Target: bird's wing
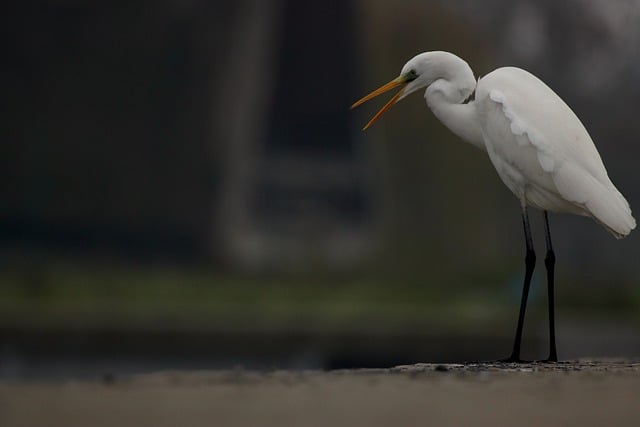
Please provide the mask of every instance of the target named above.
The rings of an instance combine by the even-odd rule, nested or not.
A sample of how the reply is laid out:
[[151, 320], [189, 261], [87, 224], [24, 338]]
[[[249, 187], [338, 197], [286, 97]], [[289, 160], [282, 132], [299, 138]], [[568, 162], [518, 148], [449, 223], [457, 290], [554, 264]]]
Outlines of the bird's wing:
[[[543, 184], [550, 181], [539, 178], [544, 175], [551, 179], [554, 188], [545, 188], [549, 191], [554, 191], [566, 201], [581, 207], [616, 235], [627, 235], [635, 226], [635, 221], [632, 216], [628, 203], [611, 182], [597, 150], [587, 131], [572, 110], [544, 83], [526, 71], [515, 68], [502, 68], [486, 77], [491, 77], [484, 88], [486, 92], [486, 98], [497, 105], [508, 123], [510, 132], [518, 145], [534, 147], [539, 168], [536, 173], [525, 177], [528, 181]], [[514, 167], [518, 167], [518, 159], [510, 159]], [[521, 165], [526, 176], [528, 165]]]

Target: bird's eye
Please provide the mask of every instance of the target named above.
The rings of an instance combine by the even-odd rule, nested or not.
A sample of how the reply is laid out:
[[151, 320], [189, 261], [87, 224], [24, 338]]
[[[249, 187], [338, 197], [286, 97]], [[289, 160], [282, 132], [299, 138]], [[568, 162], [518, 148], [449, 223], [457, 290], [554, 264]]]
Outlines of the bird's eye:
[[413, 81], [414, 80], [418, 77], [416, 71], [413, 69], [412, 69], [408, 71], [405, 76], [407, 82]]

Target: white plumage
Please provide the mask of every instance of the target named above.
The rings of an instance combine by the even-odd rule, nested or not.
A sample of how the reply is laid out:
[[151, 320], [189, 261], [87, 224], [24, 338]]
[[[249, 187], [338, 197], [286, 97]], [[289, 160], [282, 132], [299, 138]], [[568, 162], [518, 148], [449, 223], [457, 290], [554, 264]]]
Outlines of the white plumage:
[[612, 183], [597, 150], [587, 131], [571, 109], [547, 85], [531, 74], [518, 68], [506, 67], [498, 69], [479, 80], [476, 90], [475, 108], [482, 131], [486, 150], [499, 175], [505, 184], [522, 202], [543, 210], [571, 213], [593, 217], [618, 238], [629, 234], [636, 225], [628, 203]]
[[559, 96], [538, 78], [520, 68], [508, 67], [500, 68], [476, 81], [471, 69], [465, 61], [448, 52], [428, 52], [417, 55], [404, 65], [400, 76], [353, 104], [352, 108], [394, 87], [402, 87], [370, 121], [363, 130], [367, 129], [386, 111], [397, 102], [418, 89], [426, 87], [425, 98], [428, 106], [442, 123], [462, 139], [486, 151], [500, 178], [521, 202], [526, 248], [523, 292], [513, 350], [510, 357], [503, 361], [520, 362], [520, 347], [528, 295], [536, 260], [526, 206], [532, 206], [544, 211], [546, 252], [545, 262], [549, 301], [549, 355], [546, 361], [558, 361], [555, 340], [554, 285], [555, 256], [552, 245], [547, 211], [569, 213], [592, 217], [618, 238], [628, 235], [636, 226], [629, 204], [609, 179], [607, 172], [591, 138], [580, 120]]
[[[411, 59], [403, 68], [399, 77], [356, 103], [354, 107], [393, 87], [402, 86], [401, 91], [367, 124], [366, 129], [395, 103], [414, 91], [426, 86], [425, 97], [428, 105], [442, 123], [463, 139], [485, 150], [503, 182], [518, 198], [524, 206], [529, 205], [545, 211], [570, 213], [592, 217], [618, 238], [627, 235], [637, 226], [628, 203], [611, 181], [598, 152], [586, 129], [574, 113], [558, 95], [539, 79], [525, 70], [513, 67], [499, 68], [476, 81], [467, 63], [451, 53], [438, 51], [422, 53]], [[476, 100], [464, 102], [474, 91]]]

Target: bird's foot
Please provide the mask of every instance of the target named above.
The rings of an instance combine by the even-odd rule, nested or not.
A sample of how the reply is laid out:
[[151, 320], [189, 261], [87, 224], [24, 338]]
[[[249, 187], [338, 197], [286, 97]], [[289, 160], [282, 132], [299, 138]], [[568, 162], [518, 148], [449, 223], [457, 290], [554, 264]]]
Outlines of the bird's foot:
[[531, 363], [531, 361], [523, 360], [519, 358], [515, 357], [510, 357], [506, 358], [494, 360], [474, 361], [465, 362], [474, 365], [494, 365], [515, 364], [522, 364]]
[[494, 362], [494, 363], [499, 364], [510, 364], [531, 363], [531, 361], [524, 360], [519, 357], [519, 356], [512, 355], [508, 357], [503, 359], [499, 359], [495, 361]]
[[554, 364], [558, 363], [558, 361], [557, 356], [553, 357], [552, 358], [551, 356], [546, 359], [536, 361], [536, 363], [549, 364]]

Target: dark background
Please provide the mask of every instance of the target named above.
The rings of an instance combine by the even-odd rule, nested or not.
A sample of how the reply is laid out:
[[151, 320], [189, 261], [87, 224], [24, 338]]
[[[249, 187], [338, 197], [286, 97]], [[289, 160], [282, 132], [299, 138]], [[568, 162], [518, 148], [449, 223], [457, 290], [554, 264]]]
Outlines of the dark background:
[[[383, 103], [383, 99], [349, 112], [350, 103], [397, 75], [404, 62], [423, 50], [450, 50], [467, 60], [478, 77], [502, 65], [522, 66], [540, 77], [563, 97], [588, 128], [614, 182], [635, 208], [640, 202], [635, 161], [639, 153], [636, 105], [640, 97], [640, 5], [635, 1], [608, 2], [572, 1], [375, 1], [133, 1], [104, 4], [66, 0], [11, 2], [1, 16], [2, 40], [0, 139], [0, 378], [91, 376], [175, 367], [327, 368], [497, 358], [509, 352], [519, 298], [524, 254], [518, 202], [501, 183], [484, 153], [456, 139], [433, 117], [419, 94], [406, 99], [363, 135], [359, 130]], [[555, 214], [551, 219], [558, 264], [559, 357], [608, 356], [636, 357], [640, 352], [639, 243], [635, 233], [618, 242], [592, 220]], [[539, 262], [525, 334], [525, 357], [544, 357], [546, 342], [544, 274]], [[534, 238], [542, 260], [543, 238], [539, 215], [534, 213]]]

